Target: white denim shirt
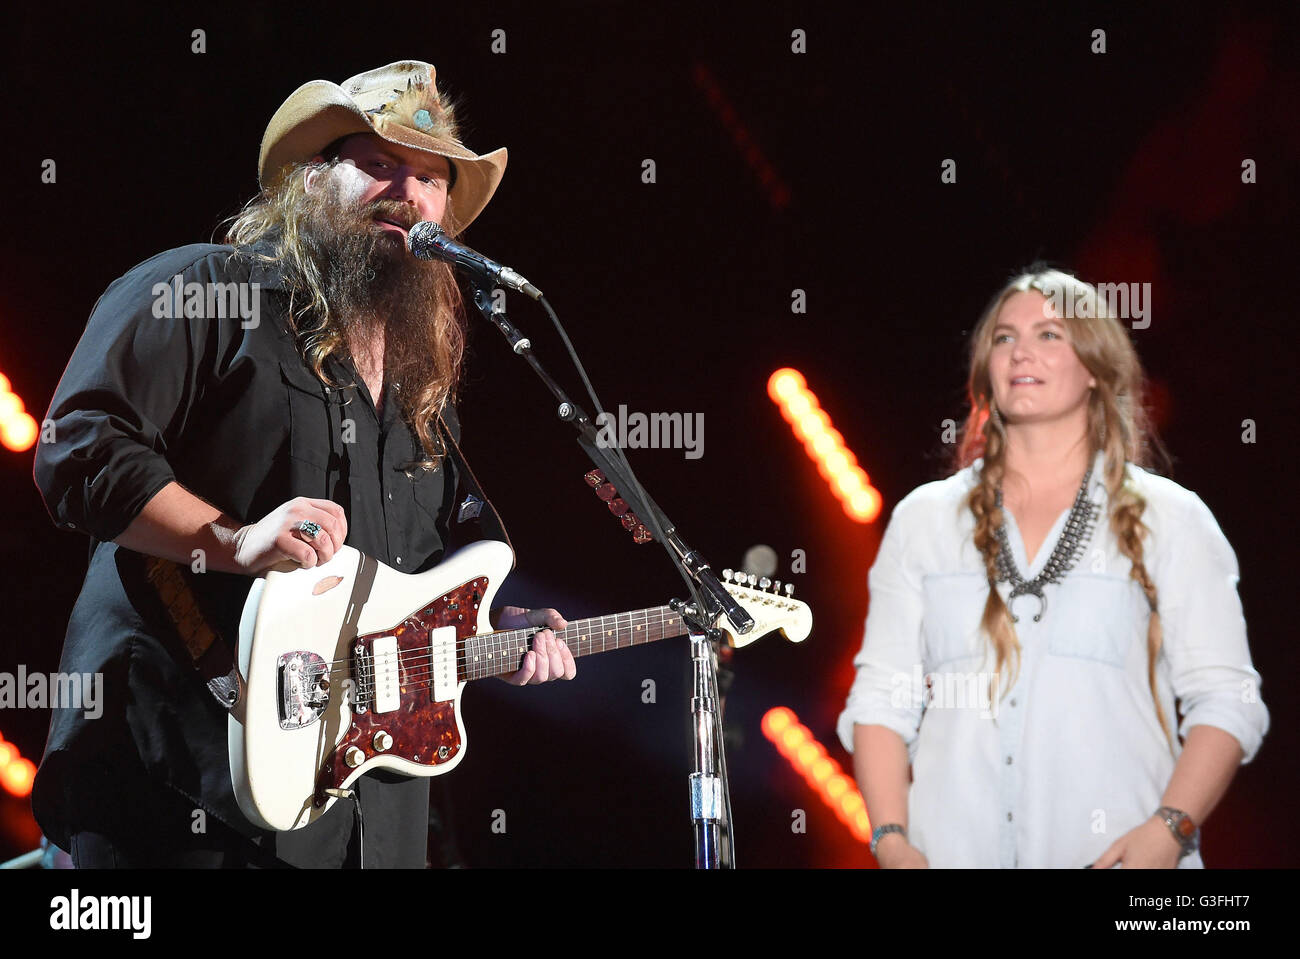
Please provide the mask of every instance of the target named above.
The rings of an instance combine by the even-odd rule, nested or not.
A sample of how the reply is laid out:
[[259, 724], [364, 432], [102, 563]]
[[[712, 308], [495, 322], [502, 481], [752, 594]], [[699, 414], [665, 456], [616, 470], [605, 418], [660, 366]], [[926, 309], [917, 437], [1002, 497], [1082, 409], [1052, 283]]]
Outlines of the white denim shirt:
[[[1023, 658], [1015, 685], [988, 696], [995, 655], [978, 627], [989, 590], [982, 558], [972, 543], [974, 519], [965, 502], [983, 460], [944, 480], [922, 485], [897, 504], [869, 575], [870, 605], [855, 679], [836, 731], [851, 753], [855, 724], [885, 726], [897, 732], [908, 747], [913, 779], [908, 798], [908, 837], [934, 867], [1083, 867], [1158, 809], [1176, 762], [1158, 721], [1147, 678], [1148, 603], [1108, 526], [1103, 453], [1097, 452], [1089, 494], [1102, 507], [1085, 552], [1059, 584], [1048, 584], [1042, 620], [1036, 595], [1019, 596], [1011, 608]], [[1269, 721], [1247, 644], [1235, 554], [1203, 501], [1173, 481], [1128, 464], [1127, 475], [1145, 500], [1144, 561], [1157, 589], [1164, 641], [1156, 663], [1157, 687], [1168, 723], [1176, 723], [1175, 697], [1183, 713], [1178, 735], [1201, 723], [1224, 729], [1238, 740], [1249, 763], [1260, 746]], [[1004, 509], [1015, 566], [1028, 581], [1044, 568], [1065, 526], [1069, 510], [1061, 513], [1030, 567], [1011, 511]], [[1180, 860], [1180, 867], [1202, 867], [1199, 851]], [[1011, 586], [998, 583], [1004, 602]]]

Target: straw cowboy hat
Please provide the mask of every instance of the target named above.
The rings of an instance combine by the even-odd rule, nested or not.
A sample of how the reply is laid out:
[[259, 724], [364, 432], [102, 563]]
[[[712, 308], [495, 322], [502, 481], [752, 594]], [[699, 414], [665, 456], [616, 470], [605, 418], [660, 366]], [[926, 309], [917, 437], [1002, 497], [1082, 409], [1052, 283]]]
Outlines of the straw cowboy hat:
[[309, 160], [339, 138], [358, 133], [374, 133], [387, 141], [447, 158], [451, 168], [449, 216], [453, 222], [441, 224], [450, 233], [458, 233], [477, 217], [495, 192], [507, 164], [507, 149], [501, 148], [480, 157], [460, 142], [452, 106], [436, 89], [434, 66], [420, 61], [400, 61], [350, 77], [340, 85], [320, 79], [305, 84], [288, 97], [271, 118], [261, 144], [259, 160], [259, 183], [265, 188], [274, 182], [286, 165]]

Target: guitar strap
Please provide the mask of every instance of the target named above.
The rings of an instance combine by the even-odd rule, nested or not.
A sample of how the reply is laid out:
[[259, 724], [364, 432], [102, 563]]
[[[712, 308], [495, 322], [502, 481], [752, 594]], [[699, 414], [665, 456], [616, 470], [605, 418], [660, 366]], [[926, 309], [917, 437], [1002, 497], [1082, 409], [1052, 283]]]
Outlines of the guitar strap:
[[220, 637], [203, 612], [188, 577], [192, 575], [187, 568], [175, 562], [157, 557], [146, 557], [146, 576], [157, 592], [191, 658], [194, 667], [220, 706], [228, 710], [237, 705], [243, 694], [243, 686], [233, 659], [233, 647]]
[[[191, 582], [194, 573], [185, 565], [155, 557], [146, 557], [146, 578], [152, 584], [187, 651], [194, 667], [219, 705], [226, 710], [234, 708], [242, 698], [244, 689], [234, 658], [236, 644], [223, 637], [212, 624], [212, 617], [205, 615]], [[456, 491], [452, 514], [448, 519], [448, 541], [457, 545], [486, 538], [510, 541], [498, 512], [487, 498], [445, 422], [439, 414], [438, 423], [446, 448], [456, 468]]]

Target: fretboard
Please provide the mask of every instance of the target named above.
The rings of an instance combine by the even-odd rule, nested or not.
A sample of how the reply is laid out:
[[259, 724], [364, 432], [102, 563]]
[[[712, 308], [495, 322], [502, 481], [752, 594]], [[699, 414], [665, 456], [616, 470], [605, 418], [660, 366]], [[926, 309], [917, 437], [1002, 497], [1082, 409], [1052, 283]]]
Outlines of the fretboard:
[[[564, 629], [555, 631], [556, 638], [566, 642], [573, 656], [577, 657], [644, 644], [681, 635], [687, 631], [679, 614], [666, 605], [647, 609], [573, 621]], [[519, 670], [522, 656], [531, 648], [533, 636], [540, 631], [536, 626], [467, 637], [459, 653], [458, 680], [471, 680], [511, 673]]]

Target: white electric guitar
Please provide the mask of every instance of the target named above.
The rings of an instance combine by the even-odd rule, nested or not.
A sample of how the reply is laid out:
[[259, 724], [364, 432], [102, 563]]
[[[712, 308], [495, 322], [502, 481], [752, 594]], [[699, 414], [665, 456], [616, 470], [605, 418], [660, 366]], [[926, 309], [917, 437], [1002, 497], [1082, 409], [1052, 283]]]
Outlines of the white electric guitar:
[[[238, 666], [243, 695], [229, 716], [229, 755], [235, 794], [243, 814], [256, 826], [281, 831], [302, 828], [324, 814], [359, 776], [379, 768], [410, 776], [433, 776], [452, 770], [464, 756], [467, 741], [458, 703], [466, 681], [516, 672], [537, 628], [491, 632], [488, 614], [493, 597], [514, 563], [509, 545], [484, 540], [465, 547], [425, 573], [403, 574], [350, 547], [342, 547], [326, 564], [284, 572], [270, 571], [253, 581], [241, 620]], [[679, 613], [666, 606], [575, 621], [556, 633], [576, 657], [680, 636], [688, 631]], [[793, 641], [802, 641], [811, 630], [811, 610], [785, 593], [744, 585], [742, 575], [725, 587], [756, 621], [753, 629], [741, 637], [728, 630], [725, 619], [716, 624], [734, 647], [745, 645], [776, 629]]]

